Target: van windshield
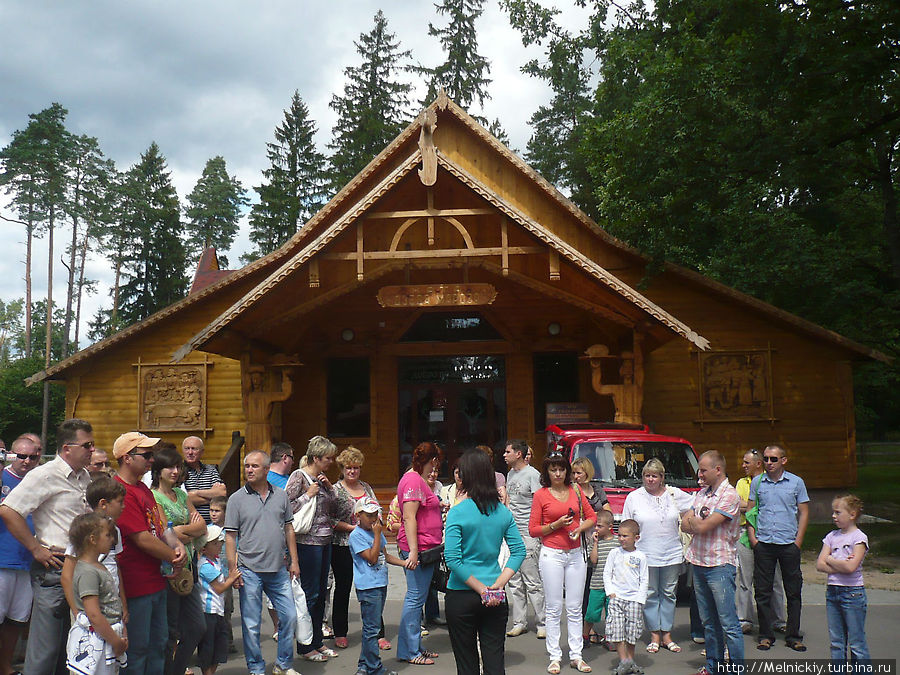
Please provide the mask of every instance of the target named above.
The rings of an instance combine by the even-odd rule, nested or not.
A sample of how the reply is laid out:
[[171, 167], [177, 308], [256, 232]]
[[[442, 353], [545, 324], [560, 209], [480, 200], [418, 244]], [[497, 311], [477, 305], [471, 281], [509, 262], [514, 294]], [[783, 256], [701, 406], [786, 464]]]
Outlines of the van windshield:
[[645, 462], [654, 457], [659, 459], [665, 468], [665, 480], [668, 485], [687, 488], [697, 486], [696, 476], [698, 464], [692, 448], [688, 444], [668, 442], [623, 441], [588, 441], [577, 443], [574, 450], [573, 458], [584, 457], [590, 460], [594, 466], [595, 472], [594, 480], [599, 481], [601, 485], [615, 487], [639, 487], [642, 483], [642, 470]]

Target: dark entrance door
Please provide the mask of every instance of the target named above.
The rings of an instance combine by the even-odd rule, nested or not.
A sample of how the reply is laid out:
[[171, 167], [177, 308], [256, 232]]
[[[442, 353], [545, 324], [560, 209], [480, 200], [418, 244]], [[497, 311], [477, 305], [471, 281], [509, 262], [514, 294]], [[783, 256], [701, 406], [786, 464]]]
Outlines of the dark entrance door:
[[398, 363], [399, 407], [400, 471], [405, 471], [410, 464], [413, 449], [422, 441], [435, 441], [445, 452], [445, 461], [439, 473], [442, 481], [450, 476], [450, 468], [461, 453], [480, 444], [489, 445], [496, 453], [506, 437], [506, 409], [505, 360], [503, 356], [486, 355], [480, 356], [422, 357], [401, 358]]

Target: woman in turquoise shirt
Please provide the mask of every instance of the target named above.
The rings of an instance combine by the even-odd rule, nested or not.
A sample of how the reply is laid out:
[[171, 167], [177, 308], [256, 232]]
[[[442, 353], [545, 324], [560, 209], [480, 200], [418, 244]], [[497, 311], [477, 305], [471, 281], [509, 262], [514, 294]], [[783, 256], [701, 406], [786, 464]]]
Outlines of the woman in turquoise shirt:
[[[458, 675], [479, 675], [479, 640], [484, 672], [494, 674], [505, 673], [504, 656], [505, 632], [509, 609], [502, 589], [517, 570], [525, 558], [525, 547], [509, 509], [499, 501], [493, 468], [487, 456], [479, 451], [469, 451], [459, 459], [459, 475], [467, 498], [448, 511], [445, 529], [445, 559], [450, 571], [445, 602], [445, 609]], [[497, 560], [502, 540], [507, 542], [511, 555], [502, 571]]]

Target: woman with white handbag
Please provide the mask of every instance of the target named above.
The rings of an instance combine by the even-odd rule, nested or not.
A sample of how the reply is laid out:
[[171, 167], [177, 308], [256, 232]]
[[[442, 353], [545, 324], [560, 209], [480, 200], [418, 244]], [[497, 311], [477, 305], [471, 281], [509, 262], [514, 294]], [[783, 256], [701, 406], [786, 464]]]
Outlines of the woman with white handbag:
[[305, 463], [301, 462], [301, 468], [293, 472], [287, 482], [286, 491], [294, 513], [294, 524], [302, 588], [305, 594], [313, 627], [313, 639], [309, 645], [298, 644], [297, 649], [301, 656], [309, 661], [322, 662], [337, 656], [337, 652], [323, 645], [322, 629], [333, 533], [332, 520], [337, 505], [335, 490], [325, 474], [332, 464], [337, 448], [330, 440], [321, 436], [316, 436], [309, 440]]

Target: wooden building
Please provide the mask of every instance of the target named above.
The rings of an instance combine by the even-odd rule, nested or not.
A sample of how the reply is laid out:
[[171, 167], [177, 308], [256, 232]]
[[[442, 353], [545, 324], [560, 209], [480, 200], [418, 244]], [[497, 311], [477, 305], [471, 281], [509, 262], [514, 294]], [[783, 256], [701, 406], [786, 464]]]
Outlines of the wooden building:
[[855, 484], [855, 440], [851, 367], [855, 360], [886, 357], [866, 347], [690, 271], [670, 265], [643, 292], [636, 291], [647, 261], [639, 252], [614, 239], [443, 94], [279, 250], [238, 271], [222, 272], [207, 251], [189, 297], [30, 378], [65, 381], [67, 414], [92, 420], [98, 442], [107, 448], [120, 432], [136, 428], [177, 442], [190, 433], [206, 438], [207, 461], [222, 461], [238, 431], [252, 448], [268, 448], [272, 439], [284, 439], [300, 450], [314, 434], [326, 434], [341, 446], [352, 443], [366, 452], [365, 479], [378, 486], [395, 485], [413, 447], [422, 440], [438, 440], [451, 455], [482, 442], [499, 449], [507, 438], [527, 438], [541, 457], [548, 404], [565, 403], [596, 420], [642, 420], [658, 432], [686, 437], [700, 450], [721, 449], [734, 468], [744, 450], [777, 441], [789, 448], [791, 467], [816, 488]]

